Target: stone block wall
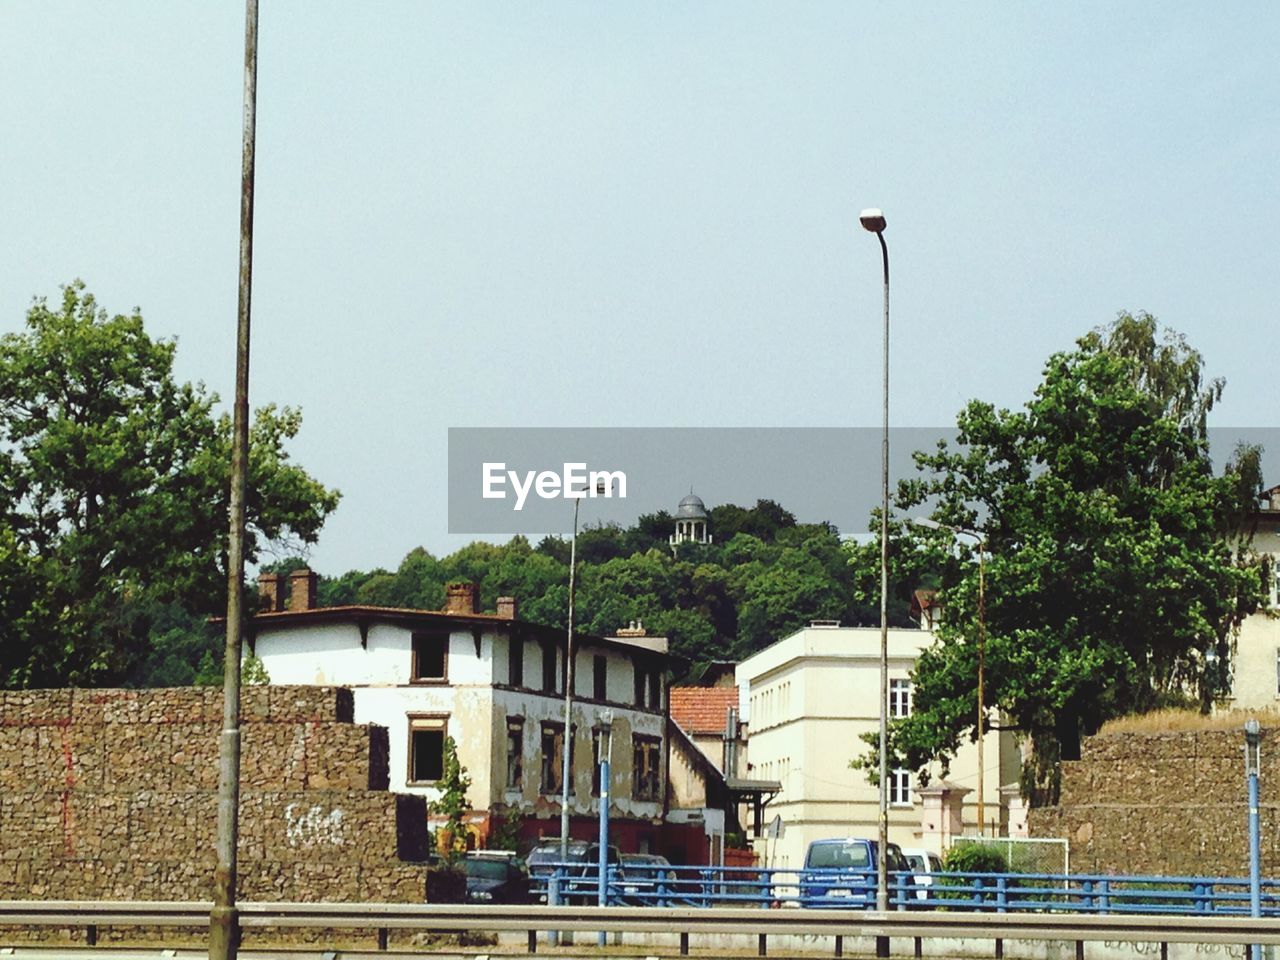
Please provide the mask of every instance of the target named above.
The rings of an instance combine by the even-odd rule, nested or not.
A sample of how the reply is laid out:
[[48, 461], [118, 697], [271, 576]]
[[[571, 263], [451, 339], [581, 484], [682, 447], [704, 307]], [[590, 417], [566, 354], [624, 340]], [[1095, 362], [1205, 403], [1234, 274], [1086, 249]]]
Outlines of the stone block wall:
[[[0, 692], [0, 899], [113, 899], [208, 900], [212, 898], [219, 741], [222, 717], [221, 689], [181, 688], [160, 690], [61, 690]], [[388, 746], [385, 728], [353, 725], [351, 691], [339, 688], [246, 687], [242, 700], [242, 760], [238, 855], [238, 896], [249, 900], [422, 902], [425, 890], [425, 859], [428, 843], [423, 800], [388, 792]]]
[[[1088, 738], [1082, 746], [1081, 760], [1064, 762], [1059, 805], [1030, 810], [1029, 825], [1032, 837], [1063, 837], [1070, 841], [1071, 872], [1081, 873], [1189, 876], [1208, 875], [1241, 877], [1248, 875], [1247, 785], [1244, 773], [1243, 731], [1199, 731], [1157, 734], [1109, 734]], [[1263, 876], [1280, 876], [1280, 736], [1263, 728], [1260, 786], [1260, 814]]]

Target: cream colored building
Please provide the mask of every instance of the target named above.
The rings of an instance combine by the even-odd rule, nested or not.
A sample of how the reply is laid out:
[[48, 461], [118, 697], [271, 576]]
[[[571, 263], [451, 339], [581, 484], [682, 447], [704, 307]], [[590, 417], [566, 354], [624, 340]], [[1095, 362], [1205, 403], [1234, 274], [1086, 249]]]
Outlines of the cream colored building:
[[1237, 708], [1267, 708], [1280, 710], [1280, 598], [1277, 594], [1280, 583], [1280, 485], [1267, 491], [1262, 508], [1251, 518], [1255, 523], [1252, 547], [1255, 551], [1270, 558], [1270, 578], [1268, 603], [1265, 608], [1245, 619], [1241, 626], [1232, 667], [1233, 678], [1232, 693], [1226, 706]]
[[[771, 645], [738, 665], [736, 673], [742, 719], [748, 722], [748, 752], [752, 769], [746, 776], [780, 781], [782, 791], [767, 805], [766, 820], [780, 815], [784, 829], [781, 839], [756, 841], [760, 862], [782, 867], [800, 866], [810, 840], [840, 836], [876, 837], [879, 793], [862, 771], [849, 768], [849, 762], [867, 750], [860, 735], [878, 730], [880, 629], [813, 625]], [[940, 853], [947, 834], [977, 833], [977, 745], [966, 743], [952, 763], [946, 779], [952, 797], [965, 794], [959, 823], [942, 823], [936, 788], [928, 809], [909, 770], [895, 770], [890, 775], [889, 839], [905, 847], [924, 847]], [[1007, 814], [1001, 807], [1001, 785], [1017, 781], [1021, 762], [1013, 735], [989, 732], [985, 736], [984, 819], [987, 834], [1000, 833]], [[931, 631], [920, 629], [890, 629], [889, 640], [890, 716], [910, 712], [912, 701], [910, 674], [919, 652], [933, 640]]]

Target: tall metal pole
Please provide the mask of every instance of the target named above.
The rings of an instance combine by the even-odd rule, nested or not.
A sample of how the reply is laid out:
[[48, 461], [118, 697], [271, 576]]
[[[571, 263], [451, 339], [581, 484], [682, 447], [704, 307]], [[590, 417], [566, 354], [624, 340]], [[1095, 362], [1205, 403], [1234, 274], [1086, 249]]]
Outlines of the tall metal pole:
[[985, 621], [985, 568], [984, 563], [985, 541], [979, 537], [978, 545], [979, 551], [978, 640], [977, 699], [977, 732], [978, 794], [977, 823], [979, 836], [985, 836], [985, 795], [984, 724], [985, 718], [984, 695]]
[[567, 862], [568, 856], [570, 783], [572, 774], [570, 767], [572, 731], [571, 720], [571, 710], [574, 676], [574, 618], [576, 571], [576, 543], [581, 497], [574, 501], [574, 515], [569, 576], [568, 622], [565, 660], [564, 721], [562, 764], [561, 816], [561, 844], [560, 857], [562, 863]]
[[[860, 213], [860, 222], [865, 229], [876, 234], [882, 250], [884, 307], [883, 311], [882, 488], [880, 535], [881, 553], [880, 590], [880, 665], [879, 726], [879, 799], [878, 838], [876, 864], [877, 874], [876, 909], [883, 912], [888, 909], [888, 880], [887, 857], [888, 833], [888, 623], [887, 606], [889, 578], [888, 573], [889, 457], [889, 259], [884, 234], [886, 220], [880, 209], [868, 209]], [[889, 952], [889, 937], [876, 936], [876, 953], [878, 957], [887, 957]]]
[[236, 377], [233, 425], [227, 572], [228, 582], [224, 666], [224, 720], [220, 743], [219, 780], [217, 815], [216, 863], [209, 940], [209, 960], [235, 960], [239, 942], [239, 924], [235, 898], [240, 756], [240, 668], [243, 603], [246, 474], [249, 424], [248, 389], [251, 301], [256, 115], [258, 0], [246, 0], [239, 277]]
[[[1260, 763], [1260, 726], [1257, 720], [1250, 718], [1245, 725], [1245, 760], [1248, 795], [1248, 815], [1250, 894], [1250, 913], [1252, 917], [1261, 917], [1261, 911], [1259, 785]], [[1251, 960], [1261, 960], [1261, 945], [1253, 943], [1250, 947]]]
[[[600, 720], [601, 736], [603, 749], [599, 758], [600, 777], [598, 859], [598, 879], [597, 902], [600, 907], [606, 906], [608, 902], [608, 869], [609, 829], [611, 780], [612, 711], [603, 711]], [[598, 934], [598, 945], [602, 947], [607, 944], [607, 933], [601, 930]]]

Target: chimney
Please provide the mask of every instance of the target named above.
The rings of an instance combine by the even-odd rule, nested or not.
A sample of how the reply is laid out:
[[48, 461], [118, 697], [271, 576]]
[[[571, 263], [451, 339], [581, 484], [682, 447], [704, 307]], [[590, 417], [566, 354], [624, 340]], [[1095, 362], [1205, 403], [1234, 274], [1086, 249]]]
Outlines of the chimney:
[[513, 620], [517, 619], [517, 613], [518, 607], [516, 598], [508, 596], [497, 598], [497, 616], [501, 618]]
[[646, 636], [647, 632], [643, 626], [642, 621], [638, 620], [629, 621], [628, 627], [617, 629], [615, 636], [622, 638], [641, 638]]
[[445, 585], [446, 593], [443, 613], [457, 615], [472, 615], [477, 612], [478, 586], [475, 582], [458, 582]]
[[281, 574], [261, 573], [258, 578], [260, 609], [264, 612], [277, 612], [285, 609], [285, 579]]
[[288, 609], [293, 612], [309, 610], [316, 608], [317, 574], [308, 568], [302, 568], [292, 572], [289, 576], [289, 604]]

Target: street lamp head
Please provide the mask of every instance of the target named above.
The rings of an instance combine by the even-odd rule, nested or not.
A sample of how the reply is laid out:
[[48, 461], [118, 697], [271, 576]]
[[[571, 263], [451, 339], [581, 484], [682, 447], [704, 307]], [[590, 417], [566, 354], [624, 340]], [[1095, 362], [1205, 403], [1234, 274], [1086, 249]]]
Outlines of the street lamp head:
[[943, 529], [943, 525], [933, 519], [926, 517], [914, 517], [911, 522], [915, 525], [926, 528], [935, 530], [939, 530]]
[[1260, 738], [1260, 724], [1255, 718], [1249, 718], [1244, 725], [1244, 730], [1247, 742], [1251, 745], [1256, 744]]
[[877, 208], [870, 208], [862, 211], [860, 215], [860, 221], [864, 229], [877, 234], [882, 233], [886, 227], [886, 221], [883, 212]]

